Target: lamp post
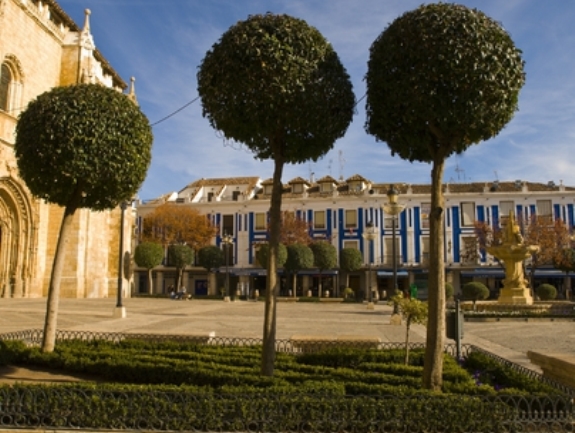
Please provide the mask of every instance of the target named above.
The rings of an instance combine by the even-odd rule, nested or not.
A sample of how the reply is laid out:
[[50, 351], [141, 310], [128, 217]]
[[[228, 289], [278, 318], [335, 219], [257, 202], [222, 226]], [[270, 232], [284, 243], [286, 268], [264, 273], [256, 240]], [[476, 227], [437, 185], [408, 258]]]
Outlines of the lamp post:
[[374, 309], [373, 299], [372, 280], [372, 262], [371, 257], [373, 248], [373, 244], [376, 237], [376, 232], [372, 222], [371, 221], [366, 223], [365, 229], [362, 236], [365, 240], [369, 242], [368, 263], [368, 279], [367, 288], [369, 292], [368, 299], [368, 309]]
[[[405, 209], [405, 205], [400, 204], [397, 202], [399, 193], [393, 184], [392, 184], [387, 192], [388, 202], [387, 204], [381, 205], [385, 213], [392, 216], [392, 257], [393, 279], [393, 284], [394, 296], [398, 294], [397, 273], [397, 262], [396, 239], [396, 228], [398, 215]], [[397, 303], [394, 303], [393, 308], [392, 323], [397, 323], [397, 319], [399, 316], [399, 308]]]
[[226, 275], [225, 286], [225, 290], [226, 294], [223, 301], [230, 302], [229, 281], [229, 249], [233, 242], [233, 236], [229, 234], [224, 233], [222, 237], [222, 242], [224, 246], [225, 256]]
[[118, 267], [117, 299], [116, 306], [114, 310], [114, 318], [126, 318], [126, 312], [125, 308], [122, 303], [123, 289], [123, 282], [124, 260], [124, 235], [125, 213], [128, 205], [128, 201], [122, 201], [120, 205], [121, 212], [120, 221], [119, 252]]

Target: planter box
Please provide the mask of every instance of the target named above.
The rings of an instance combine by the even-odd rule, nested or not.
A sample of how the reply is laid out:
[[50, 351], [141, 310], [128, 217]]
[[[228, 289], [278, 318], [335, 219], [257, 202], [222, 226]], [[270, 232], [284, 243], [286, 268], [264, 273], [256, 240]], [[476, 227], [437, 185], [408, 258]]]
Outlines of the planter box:
[[543, 375], [551, 379], [564, 384], [574, 389], [575, 389], [575, 355], [557, 353], [543, 354], [538, 352], [528, 351], [527, 354], [531, 362], [539, 366], [543, 372]]

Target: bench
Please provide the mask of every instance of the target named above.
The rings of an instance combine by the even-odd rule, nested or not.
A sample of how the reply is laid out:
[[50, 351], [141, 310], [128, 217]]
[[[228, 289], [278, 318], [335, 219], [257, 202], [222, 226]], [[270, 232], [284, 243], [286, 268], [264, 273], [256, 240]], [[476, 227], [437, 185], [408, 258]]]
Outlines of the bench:
[[542, 371], [544, 376], [575, 389], [575, 355], [556, 353], [551, 353], [545, 354], [528, 350], [527, 355], [531, 362], [539, 366]]
[[326, 335], [292, 335], [289, 340], [296, 352], [305, 353], [312, 353], [331, 348], [336, 347], [340, 348], [344, 347], [348, 347], [370, 349], [377, 349], [382, 342], [381, 338], [372, 336], [356, 335], [324, 336]]

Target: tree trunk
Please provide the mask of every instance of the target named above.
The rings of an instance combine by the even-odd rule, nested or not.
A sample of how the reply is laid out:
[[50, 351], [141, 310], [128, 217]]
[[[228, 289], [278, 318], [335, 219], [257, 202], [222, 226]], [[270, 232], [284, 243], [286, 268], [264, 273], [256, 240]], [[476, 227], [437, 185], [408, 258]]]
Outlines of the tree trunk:
[[71, 232], [73, 223], [73, 218], [81, 197], [81, 189], [78, 185], [74, 194], [65, 208], [55, 253], [48, 293], [46, 314], [44, 327], [42, 347], [41, 348], [42, 352], [53, 352], [55, 345], [57, 326], [57, 321], [59, 302], [60, 287], [63, 269], [65, 261], [65, 255]]
[[175, 287], [175, 291], [177, 294], [180, 290], [180, 278], [181, 272], [180, 268], [177, 268], [176, 266], [176, 278]]
[[297, 296], [297, 273], [295, 272], [293, 272], [292, 277], [292, 285], [293, 297], [296, 298]]
[[406, 328], [405, 349], [405, 366], [409, 365], [409, 341], [410, 331], [411, 319], [409, 316], [406, 321]]
[[152, 269], [148, 269], [148, 292], [151, 296], [153, 293], [153, 276]]
[[427, 330], [423, 378], [424, 388], [440, 392], [442, 385], [443, 360], [445, 325], [444, 254], [444, 198], [442, 188], [442, 182], [445, 160], [444, 156], [440, 153], [434, 157], [432, 171], [431, 210], [429, 217], [430, 221], [430, 244], [428, 285], [429, 289], [428, 300], [429, 312]]
[[322, 280], [322, 273], [320, 269], [319, 271], [319, 275], [318, 292], [318, 298], [322, 298]]
[[276, 310], [278, 285], [277, 272], [277, 266], [278, 246], [280, 242], [281, 226], [282, 181], [281, 180], [284, 162], [283, 157], [280, 152], [275, 149], [274, 156], [274, 169], [272, 193], [270, 207], [269, 255], [268, 260], [265, 305], [264, 327], [263, 332], [263, 344], [261, 368], [261, 374], [264, 376], [273, 376], [274, 371], [275, 351], [276, 321]]

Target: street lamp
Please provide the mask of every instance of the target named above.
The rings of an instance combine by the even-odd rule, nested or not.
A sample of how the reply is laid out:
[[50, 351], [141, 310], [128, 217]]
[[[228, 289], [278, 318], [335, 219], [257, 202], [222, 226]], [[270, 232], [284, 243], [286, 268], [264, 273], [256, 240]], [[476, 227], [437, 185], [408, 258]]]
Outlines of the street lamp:
[[[399, 193], [393, 184], [392, 184], [387, 192], [388, 202], [389, 203], [381, 205], [385, 213], [392, 216], [392, 257], [393, 279], [393, 286], [394, 296], [398, 294], [397, 273], [397, 263], [396, 240], [396, 228], [398, 215], [405, 209], [405, 205], [400, 204], [397, 202]], [[399, 309], [398, 305], [395, 301], [393, 307], [392, 323], [396, 323], [399, 316]]]
[[224, 247], [225, 255], [226, 276], [225, 285], [225, 290], [226, 294], [223, 301], [230, 302], [229, 281], [229, 249], [233, 242], [233, 236], [229, 234], [224, 233], [221, 241]]
[[119, 250], [118, 269], [117, 297], [117, 302], [114, 311], [114, 318], [126, 318], [126, 312], [125, 308], [122, 303], [123, 287], [124, 256], [124, 236], [125, 214], [128, 205], [128, 201], [122, 201], [120, 204], [121, 213], [120, 222]]
[[365, 240], [369, 242], [368, 263], [368, 277], [367, 288], [369, 292], [368, 303], [368, 309], [374, 309], [373, 301], [372, 278], [372, 262], [371, 257], [373, 249], [373, 244], [375, 239], [377, 235], [375, 229], [371, 221], [366, 223], [365, 229], [362, 236]]

